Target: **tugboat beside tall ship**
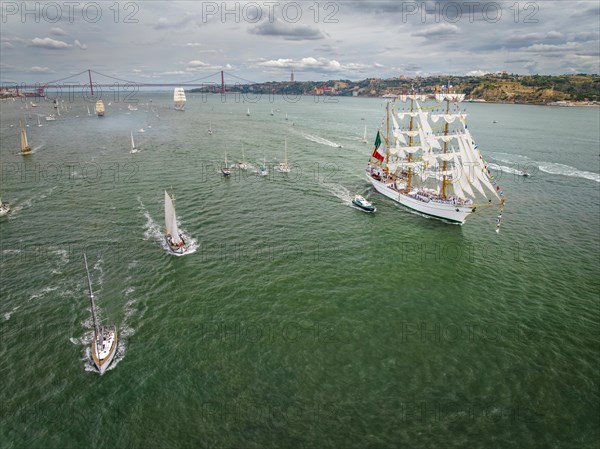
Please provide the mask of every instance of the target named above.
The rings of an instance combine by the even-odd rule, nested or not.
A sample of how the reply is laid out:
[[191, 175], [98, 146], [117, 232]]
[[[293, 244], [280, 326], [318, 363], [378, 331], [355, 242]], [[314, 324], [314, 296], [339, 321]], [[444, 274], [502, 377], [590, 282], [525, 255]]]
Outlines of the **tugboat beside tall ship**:
[[[472, 138], [466, 122], [466, 113], [460, 111], [458, 104], [464, 100], [465, 94], [439, 93], [435, 95], [435, 105], [425, 107], [420, 104], [428, 99], [425, 95], [402, 95], [387, 103], [385, 117], [375, 139], [373, 151], [366, 171], [367, 178], [378, 192], [408, 208], [426, 216], [461, 225], [480, 207], [495, 207], [499, 209], [496, 231], [499, 231], [504, 203], [503, 193], [492, 177], [489, 169]], [[400, 111], [394, 110], [397, 100], [411, 103], [408, 109]]]

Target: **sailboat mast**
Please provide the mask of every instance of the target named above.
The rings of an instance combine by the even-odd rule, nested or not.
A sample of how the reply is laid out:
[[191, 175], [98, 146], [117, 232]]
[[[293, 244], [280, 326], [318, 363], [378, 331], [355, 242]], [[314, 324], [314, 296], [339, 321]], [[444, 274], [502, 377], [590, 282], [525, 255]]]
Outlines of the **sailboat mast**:
[[389, 111], [390, 101], [388, 101], [386, 107], [386, 134], [385, 138], [386, 152], [386, 159], [385, 161], [386, 163], [385, 172], [387, 176], [389, 173], [388, 169], [389, 159], [389, 127], [390, 129], [389, 122]]
[[[447, 177], [446, 173], [447, 169], [447, 162], [444, 158], [442, 169], [443, 178], [442, 185], [442, 198], [446, 200], [447, 193], [446, 195], [447, 185]], [[449, 99], [450, 98], [446, 97], [446, 114], [450, 113], [449, 112]], [[447, 136], [448, 132], [448, 122], [446, 121], [444, 128], [444, 136]], [[445, 155], [447, 152], [447, 143], [445, 138], [444, 142], [443, 151]]]
[[[411, 192], [412, 170], [410, 166], [408, 167], [407, 188], [407, 192]], [[409, 131], [413, 131], [413, 117], [411, 113], [410, 117], [409, 127]], [[409, 146], [413, 146], [413, 140], [412, 133], [409, 133]], [[414, 107], [414, 100], [415, 99], [411, 98], [411, 112], [412, 114]], [[411, 160], [411, 152], [410, 154], [409, 152], [407, 160], [410, 165]]]
[[95, 307], [93, 294], [91, 282], [89, 272], [86, 255], [84, 252], [84, 258], [87, 276], [89, 291], [89, 295], [91, 304], [91, 308], [94, 328], [95, 333], [94, 338], [94, 340], [96, 340], [96, 336], [99, 335], [99, 329], [95, 312]]

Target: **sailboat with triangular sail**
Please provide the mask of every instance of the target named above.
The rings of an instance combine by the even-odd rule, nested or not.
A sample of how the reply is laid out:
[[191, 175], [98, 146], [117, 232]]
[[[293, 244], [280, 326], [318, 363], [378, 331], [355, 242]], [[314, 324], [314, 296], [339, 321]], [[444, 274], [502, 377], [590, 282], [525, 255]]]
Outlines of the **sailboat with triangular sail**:
[[248, 164], [245, 159], [244, 149], [244, 145], [242, 141], [242, 158], [241, 160], [237, 162], [237, 165], [240, 170], [247, 170], [248, 168]]
[[94, 328], [93, 338], [91, 344], [91, 350], [92, 360], [101, 375], [108, 369], [116, 353], [118, 337], [116, 327], [114, 326], [100, 326], [96, 316], [94, 299], [89, 271], [86, 256], [84, 252], [84, 259], [88, 283], [89, 291], [90, 304]]
[[221, 173], [222, 171], [223, 176], [228, 177], [231, 175], [231, 170], [229, 166], [228, 165], [227, 154], [225, 151], [225, 166], [221, 168]]
[[288, 166], [287, 153], [287, 138], [285, 138], [284, 149], [284, 162], [280, 163], [278, 166], [278, 171], [284, 173], [288, 173], [291, 171], [289, 165]]
[[209, 126], [207, 131], [209, 135], [212, 135], [213, 134], [212, 125], [211, 127], [211, 123], [209, 120]]
[[130, 131], [131, 143], [131, 148], [130, 153], [137, 153], [138, 151], [138, 149], [135, 144], [132, 131]]
[[42, 124], [41, 123], [39, 113], [37, 116], [38, 127], [42, 127]]
[[259, 168], [259, 175], [262, 176], [267, 176], [269, 172], [268, 167], [266, 163], [266, 158], [264, 153], [263, 156], [263, 163]]
[[365, 124], [363, 138], [362, 143], [367, 143], [367, 129]]
[[29, 146], [26, 131], [21, 121], [20, 122], [20, 151], [22, 155], [30, 154], [32, 151], [31, 147]]
[[179, 232], [175, 211], [175, 207], [172, 199], [165, 189], [165, 221], [166, 233], [165, 238], [170, 250], [176, 254], [183, 254], [188, 250], [188, 246], [184, 238], [183, 234]]
[[[378, 192], [408, 208], [423, 215], [462, 225], [478, 209], [484, 207], [496, 207], [499, 211], [497, 227], [498, 232], [504, 204], [504, 197], [474, 141], [466, 122], [467, 114], [461, 111], [458, 104], [464, 100], [465, 94], [446, 93], [435, 94], [436, 105], [426, 107], [422, 103], [429, 99], [424, 95], [400, 95], [398, 100], [411, 103], [408, 110], [394, 111], [395, 100], [387, 103], [384, 130], [378, 130], [372, 154], [366, 172], [367, 178]], [[396, 121], [397, 116], [401, 124]]]
[[245, 115], [250, 116], [250, 110], [251, 109], [247, 108], [247, 114]]
[[174, 109], [179, 111], [183, 111], [185, 110], [186, 100], [185, 92], [183, 88], [179, 87], [174, 89]]
[[87, 115], [90, 116], [91, 116], [91, 112], [90, 111], [89, 106], [87, 106]]

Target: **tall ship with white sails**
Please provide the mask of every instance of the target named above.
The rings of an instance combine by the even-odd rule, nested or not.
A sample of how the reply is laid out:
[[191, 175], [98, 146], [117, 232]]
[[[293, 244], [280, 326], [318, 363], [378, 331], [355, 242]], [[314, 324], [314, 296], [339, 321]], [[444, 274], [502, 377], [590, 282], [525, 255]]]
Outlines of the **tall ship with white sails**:
[[183, 88], [179, 87], [174, 89], [174, 109], [176, 110], [183, 111], [185, 110], [186, 100], [185, 92]]
[[103, 101], [100, 99], [99, 101], [98, 99], [95, 105], [95, 110], [98, 117], [100, 117], [104, 116], [105, 111], [105, 107]]
[[105, 372], [110, 365], [116, 353], [118, 337], [116, 327], [114, 326], [100, 326], [96, 316], [94, 299], [87, 261], [85, 252], [84, 257], [89, 290], [90, 304], [94, 328], [94, 333], [91, 345], [91, 352], [92, 360], [101, 375]]
[[[372, 154], [366, 172], [367, 178], [378, 192], [412, 210], [426, 216], [461, 225], [481, 207], [495, 207], [499, 210], [496, 231], [499, 231], [504, 203], [504, 197], [472, 137], [466, 121], [467, 114], [460, 111], [459, 105], [466, 95], [451, 93], [438, 93], [434, 96], [435, 104], [424, 105], [428, 98], [424, 95], [401, 95], [386, 104], [386, 117], [377, 133]], [[404, 108], [398, 112], [396, 105], [398, 101], [404, 103]]]

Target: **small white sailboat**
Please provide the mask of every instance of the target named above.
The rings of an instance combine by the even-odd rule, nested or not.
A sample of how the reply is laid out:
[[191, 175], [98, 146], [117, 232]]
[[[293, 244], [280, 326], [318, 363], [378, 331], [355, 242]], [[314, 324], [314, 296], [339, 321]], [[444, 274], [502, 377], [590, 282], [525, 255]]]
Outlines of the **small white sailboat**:
[[213, 132], [211, 125], [211, 122], [209, 122], [209, 126], [207, 131], [210, 136], [211, 134], [212, 136]]
[[245, 115], [250, 116], [250, 110], [248, 107], [247, 112], [247, 114]]
[[54, 121], [56, 120], [56, 116], [53, 114], [51, 114], [45, 117], [46, 122], [47, 121]]
[[2, 216], [6, 214], [10, 211], [10, 207], [8, 202], [2, 202], [0, 197], [0, 216]]
[[229, 177], [231, 174], [231, 170], [228, 165], [227, 157], [227, 153], [225, 151], [225, 166], [221, 168], [221, 171], [224, 177]]
[[188, 246], [184, 239], [183, 235], [178, 230], [175, 208], [173, 201], [166, 190], [165, 192], [165, 216], [166, 236], [165, 234], [166, 241], [171, 251], [176, 254], [183, 254], [188, 250]]
[[131, 111], [137, 111], [138, 109], [135, 105], [134, 107], [131, 103], [129, 104], [128, 105], [128, 110]]
[[20, 122], [20, 151], [22, 155], [30, 154], [32, 151], [31, 147], [29, 146], [26, 131], [21, 121]]
[[138, 149], [135, 145], [134, 138], [133, 139], [133, 134], [130, 130], [131, 144], [131, 148], [130, 153], [137, 153], [138, 151]]
[[105, 372], [110, 365], [116, 353], [117, 343], [118, 340], [116, 326], [99, 326], [96, 316], [94, 299], [89, 271], [86, 256], [84, 252], [84, 260], [86, 269], [89, 291], [90, 302], [94, 328], [94, 332], [93, 339], [91, 343], [91, 350], [92, 360], [101, 375]]
[[59, 107], [55, 110], [57, 110], [57, 115], [60, 117], [61, 116], [60, 111], [60, 107]]
[[367, 143], [367, 131], [366, 126], [365, 124], [363, 138], [362, 143]]
[[285, 118], [286, 122], [288, 119], [288, 115], [286, 111]]
[[42, 125], [40, 121], [40, 117], [38, 114], [37, 117], [38, 127], [42, 127]]
[[185, 110], [186, 98], [184, 89], [180, 87], [174, 89], [174, 109], [179, 111], [183, 111]]
[[242, 170], [246, 170], [248, 169], [248, 165], [246, 161], [245, 160], [244, 150], [243, 143], [242, 144], [242, 160], [237, 163], [238, 168]]
[[267, 176], [269, 172], [266, 162], [266, 158], [263, 154], [263, 163], [259, 168], [259, 175], [262, 176]]
[[270, 114], [272, 116], [274, 116], [274, 111], [272, 108]]
[[87, 106], [87, 115], [90, 116], [91, 116], [91, 112], [90, 111], [89, 106]]
[[278, 171], [284, 173], [288, 173], [291, 171], [288, 164], [287, 157], [287, 138], [285, 139], [284, 150], [284, 162], [280, 163], [278, 166]]

